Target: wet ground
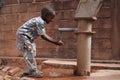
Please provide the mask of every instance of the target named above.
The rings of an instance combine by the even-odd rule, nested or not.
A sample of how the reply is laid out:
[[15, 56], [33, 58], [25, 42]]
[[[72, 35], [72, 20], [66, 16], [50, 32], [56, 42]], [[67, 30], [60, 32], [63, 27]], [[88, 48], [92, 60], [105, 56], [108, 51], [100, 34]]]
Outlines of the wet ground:
[[107, 69], [95, 70], [93, 71], [90, 76], [83, 77], [79, 76], [77, 76], [73, 75], [73, 70], [69, 69], [45, 69], [44, 71], [43, 69], [44, 75], [44, 77], [40, 79], [34, 79], [37, 80], [120, 80], [120, 70], [105, 70]]

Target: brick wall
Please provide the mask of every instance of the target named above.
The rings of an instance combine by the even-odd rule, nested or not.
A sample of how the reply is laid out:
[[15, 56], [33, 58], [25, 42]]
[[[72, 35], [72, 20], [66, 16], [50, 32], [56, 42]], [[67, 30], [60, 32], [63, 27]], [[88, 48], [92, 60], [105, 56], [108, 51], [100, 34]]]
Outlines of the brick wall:
[[[33, 17], [38, 16], [40, 15], [40, 11], [42, 7], [46, 5], [50, 5], [54, 7], [57, 13], [57, 15], [52, 23], [49, 24], [47, 28], [47, 32], [51, 37], [56, 38], [57, 38], [57, 32], [58, 34], [57, 28], [60, 27], [70, 27], [74, 28], [77, 27], [77, 23], [74, 20], [74, 13], [79, 1], [80, 0], [4, 0], [4, 4], [2, 8], [0, 10], [0, 56], [22, 56], [20, 52], [15, 50], [15, 42], [16, 38], [15, 34], [18, 27], [24, 23], [26, 21]], [[110, 0], [104, 0], [104, 3], [102, 8], [99, 14], [98, 15], [98, 20], [93, 23], [93, 30], [97, 32], [93, 37], [92, 50], [92, 58], [95, 59], [110, 59], [111, 57], [111, 43], [110, 39], [111, 25], [110, 3]], [[39, 38], [35, 41], [37, 44], [37, 56], [40, 57], [50, 57], [69, 58], [76, 58], [76, 37], [73, 32], [63, 32], [62, 35], [62, 39], [65, 43], [65, 45], [61, 47], [60, 48], [58, 52], [54, 49], [56, 49], [56, 46], [43, 40], [40, 38]]]
[[104, 0], [103, 3], [101, 10], [100, 8], [100, 13], [98, 13], [98, 20], [93, 23], [93, 30], [96, 31], [96, 34], [93, 35], [93, 39], [92, 50], [92, 58], [95, 59], [113, 59], [112, 52], [112, 42], [111, 40], [112, 36], [111, 31], [112, 33], [112, 21], [111, 23], [112, 18], [111, 9], [112, 11], [111, 6], [112, 6], [111, 4], [111, 0]]
[[[1, 9], [0, 10], [0, 56], [21, 56], [21, 53], [20, 52], [16, 50], [16, 41], [15, 43], [16, 37], [16, 32], [19, 26], [20, 26], [26, 21], [33, 17], [38, 16], [40, 15], [40, 11], [43, 6], [46, 5], [50, 5], [52, 4], [50, 0], [36, 0], [36, 3], [35, 0], [4, 0], [4, 3]], [[42, 45], [44, 44], [40, 44], [38, 45]]]

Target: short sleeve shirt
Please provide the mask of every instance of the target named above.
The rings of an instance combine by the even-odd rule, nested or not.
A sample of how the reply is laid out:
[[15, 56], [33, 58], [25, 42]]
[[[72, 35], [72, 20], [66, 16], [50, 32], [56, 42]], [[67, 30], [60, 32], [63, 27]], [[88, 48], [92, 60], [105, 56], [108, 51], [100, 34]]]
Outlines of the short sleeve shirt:
[[38, 17], [33, 18], [26, 22], [18, 29], [17, 34], [22, 34], [27, 36], [34, 40], [36, 38], [40, 35], [46, 34], [45, 33], [45, 22], [40, 16]]

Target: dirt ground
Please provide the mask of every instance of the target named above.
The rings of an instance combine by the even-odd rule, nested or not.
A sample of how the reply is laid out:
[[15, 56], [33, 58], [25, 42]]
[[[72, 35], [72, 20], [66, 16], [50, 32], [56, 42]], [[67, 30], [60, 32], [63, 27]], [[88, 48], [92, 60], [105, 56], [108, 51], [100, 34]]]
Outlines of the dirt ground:
[[97, 70], [92, 71], [90, 76], [83, 77], [79, 76], [77, 76], [73, 75], [73, 70], [71, 69], [45, 69], [44, 71], [43, 69], [44, 75], [44, 77], [40, 79], [34, 79], [37, 80], [120, 80], [120, 71], [118, 70], [107, 70], [103, 69]]
[[[73, 69], [69, 69], [53, 68], [46, 68], [42, 70], [44, 76], [42, 77], [44, 78], [37, 78], [25, 77], [21, 77], [21, 75], [25, 70], [26, 69], [22, 69], [18, 67], [14, 66], [0, 66], [0, 80], [120, 80], [120, 70], [116, 70], [102, 69], [98, 69], [92, 70], [91, 75], [89, 76], [84, 77], [78, 76], [73, 75], [73, 71], [74, 73]], [[15, 73], [13, 72], [14, 74], [11, 73], [10, 75], [10, 70], [12, 73], [12, 69], [14, 72], [15, 68], [17, 71]]]
[[[74, 75], [74, 71], [72, 67], [72, 69], [68, 67], [64, 66], [65, 67], [64, 69], [62, 65], [58, 66], [57, 64], [56, 68], [54, 64], [54, 66], [50, 66], [46, 65], [44, 66], [46, 67], [42, 68], [43, 64], [42, 66], [39, 60], [38, 63], [39, 61], [38, 68], [38, 69], [42, 71], [44, 76], [42, 77], [44, 78], [38, 78], [26, 77], [22, 77], [22, 73], [27, 70], [26, 67], [25, 63], [24, 63], [23, 59], [13, 58], [15, 59], [5, 59], [1, 61], [0, 70], [0, 80], [120, 80], [120, 64], [111, 64], [113, 63], [108, 64], [96, 63], [93, 65], [92, 66], [97, 66], [93, 68], [93, 67], [91, 68], [91, 72], [90, 76], [76, 76]], [[104, 68], [101, 68], [102, 67]]]

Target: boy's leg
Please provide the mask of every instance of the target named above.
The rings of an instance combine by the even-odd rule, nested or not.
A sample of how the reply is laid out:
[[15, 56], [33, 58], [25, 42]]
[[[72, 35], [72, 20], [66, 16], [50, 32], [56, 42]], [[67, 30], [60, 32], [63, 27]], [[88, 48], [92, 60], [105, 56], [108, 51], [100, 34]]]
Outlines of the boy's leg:
[[[21, 35], [17, 34], [17, 39], [15, 40], [17, 40], [16, 44], [17, 42], [16, 46], [18, 50], [22, 51], [24, 57], [29, 71], [28, 72], [27, 74], [40, 74], [39, 70], [37, 68], [35, 56], [36, 56], [36, 48], [35, 44], [30, 41], [25, 35]], [[24, 75], [24, 74], [23, 73], [23, 75]]]
[[24, 58], [28, 67], [28, 70], [31, 71], [36, 71], [37, 70], [36, 63], [35, 59], [34, 58], [30, 52], [31, 51], [25, 50], [24, 49], [23, 54]]
[[39, 77], [42, 77], [42, 75], [38, 69], [37, 68], [35, 56], [36, 56], [36, 47], [34, 43], [32, 43], [28, 46], [29, 47], [23, 50], [23, 55], [24, 57], [29, 70], [28, 72], [29, 72], [28, 76], [30, 74], [34, 76], [32, 77], [34, 77], [39, 74], [38, 78]]
[[42, 74], [37, 68], [35, 56], [36, 55], [36, 51], [27, 49], [26, 48], [23, 52], [23, 55], [24, 57], [29, 70], [28, 72], [23, 74], [24, 75], [26, 76], [37, 77], [41, 78], [43, 75]]

